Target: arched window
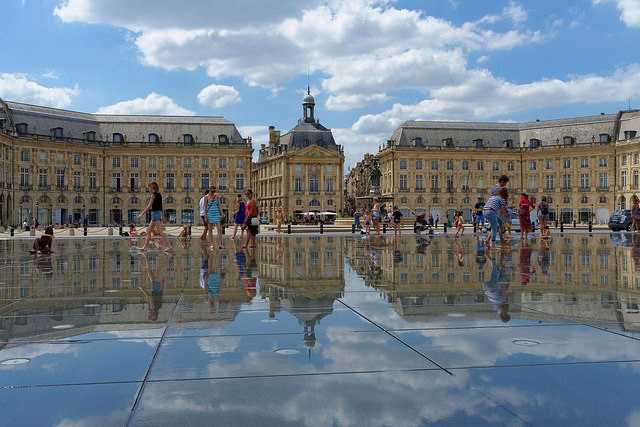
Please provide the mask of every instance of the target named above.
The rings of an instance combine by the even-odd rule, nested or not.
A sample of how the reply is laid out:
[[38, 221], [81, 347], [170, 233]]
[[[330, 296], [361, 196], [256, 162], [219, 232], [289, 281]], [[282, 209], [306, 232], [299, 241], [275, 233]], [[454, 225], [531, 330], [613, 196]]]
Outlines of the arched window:
[[98, 198], [96, 196], [92, 196], [90, 199], [90, 203], [93, 204], [97, 204], [98, 202]]
[[622, 210], [626, 209], [626, 198], [623, 196], [621, 196], [619, 200], [619, 205]]
[[74, 199], [74, 203], [77, 204], [82, 204], [83, 202], [83, 198], [81, 197], [82, 196], [76, 195]]
[[222, 135], [218, 135], [218, 143], [222, 145], [224, 145], [228, 144], [229, 141], [227, 135], [221, 134]]
[[400, 200], [401, 204], [406, 204], [407, 202], [407, 197], [402, 197]]
[[570, 204], [571, 202], [571, 198], [568, 196], [564, 196], [563, 199], [563, 203], [566, 204]]
[[193, 135], [189, 134], [184, 134], [183, 137], [183, 143], [186, 145], [193, 145], [195, 141]]
[[586, 196], [582, 196], [581, 199], [581, 203], [585, 204], [588, 203], [588, 197]]
[[420, 196], [416, 199], [416, 203], [419, 204], [425, 203], [424, 202], [424, 200], [422, 196]]
[[[186, 196], [188, 197], [185, 197], [184, 202], [185, 204], [189, 204], [193, 203], [193, 201], [190, 197]], [[225, 202], [223, 201], [222, 203], [224, 204]]]
[[607, 202], [607, 197], [605, 196], [600, 196], [599, 201], [599, 203], [604, 204], [608, 203]]
[[470, 203], [470, 199], [469, 197], [465, 197], [464, 199], [463, 197], [463, 204], [468, 204]]
[[137, 197], [134, 196], [130, 198], [130, 204], [138, 204], [139, 200]]
[[334, 204], [334, 203], [333, 199], [328, 199], [327, 201], [327, 205], [329, 206], [333, 206]]
[[309, 205], [312, 207], [319, 207], [320, 205], [320, 201], [315, 199], [314, 199], [310, 201]]
[[115, 143], [120, 144], [124, 143], [124, 138], [123, 134], [119, 133], [113, 133], [112, 138], [112, 142]]
[[63, 195], [61, 195], [57, 198], [57, 202], [61, 204], [62, 204], [66, 203], [66, 199], [65, 198]]
[[171, 196], [170, 196], [166, 198], [166, 203], [169, 204], [173, 204], [175, 201], [173, 197]]
[[469, 164], [468, 160], [463, 160], [462, 163], [462, 169], [465, 170], [469, 170]]
[[113, 197], [112, 200], [112, 204], [115, 205], [120, 203], [121, 202], [120, 198], [116, 197]]
[[148, 136], [148, 142], [154, 144], [159, 144], [160, 142], [160, 138], [157, 134], [153, 133], [149, 133]]

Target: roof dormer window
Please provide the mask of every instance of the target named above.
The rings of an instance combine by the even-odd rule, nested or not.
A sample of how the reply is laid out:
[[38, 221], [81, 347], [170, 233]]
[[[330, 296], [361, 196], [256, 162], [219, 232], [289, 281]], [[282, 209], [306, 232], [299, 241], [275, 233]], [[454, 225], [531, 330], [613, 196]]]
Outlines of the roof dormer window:
[[16, 131], [19, 136], [23, 136], [28, 134], [28, 124], [26, 123], [19, 123], [15, 125], [15, 127]]
[[124, 138], [123, 134], [119, 133], [113, 133], [112, 138], [113, 143], [120, 144], [124, 143]]
[[442, 140], [442, 146], [446, 148], [452, 148], [454, 147], [453, 138], [451, 138], [449, 137]]
[[85, 141], [88, 142], [95, 142], [96, 140], [96, 132], [94, 131], [89, 131], [85, 133]]
[[609, 134], [605, 133], [601, 133], [600, 135], [599, 133], [599, 141], [601, 144], [605, 144], [609, 143], [611, 139]]
[[227, 135], [221, 134], [222, 135], [218, 135], [218, 143], [222, 145], [225, 145], [229, 143], [229, 141]]
[[505, 140], [504, 141], [504, 147], [507, 148], [513, 148], [513, 140], [511, 139], [507, 139]]
[[186, 145], [193, 145], [195, 141], [193, 135], [189, 134], [184, 134], [183, 137], [183, 143]]
[[483, 139], [477, 139], [473, 140], [474, 147], [479, 149], [481, 148], [484, 148], [484, 143]]
[[148, 136], [148, 142], [154, 144], [159, 144], [160, 142], [160, 138], [157, 134], [153, 133], [149, 133]]
[[[624, 131], [624, 136], [625, 140], [632, 139], [636, 137], [637, 131], [633, 130], [626, 130], [628, 131]], [[16, 124], [16, 130], [17, 128], [18, 124], [17, 126]]]
[[57, 127], [50, 129], [50, 134], [52, 139], [62, 139], [63, 137], [63, 128], [61, 127]]
[[574, 145], [575, 143], [575, 138], [571, 136], [564, 136], [563, 139], [563, 145]]
[[533, 138], [529, 140], [529, 148], [532, 149], [536, 149], [540, 147], [541, 145], [541, 141], [538, 139]]

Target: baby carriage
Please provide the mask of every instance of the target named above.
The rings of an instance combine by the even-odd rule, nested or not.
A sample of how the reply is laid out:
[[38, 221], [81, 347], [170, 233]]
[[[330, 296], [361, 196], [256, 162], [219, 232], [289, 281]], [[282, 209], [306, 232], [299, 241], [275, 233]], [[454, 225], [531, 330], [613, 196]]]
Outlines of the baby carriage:
[[417, 235], [422, 235], [426, 233], [431, 234], [433, 233], [433, 225], [429, 224], [425, 217], [425, 213], [420, 215], [417, 215], [414, 224], [414, 233]]

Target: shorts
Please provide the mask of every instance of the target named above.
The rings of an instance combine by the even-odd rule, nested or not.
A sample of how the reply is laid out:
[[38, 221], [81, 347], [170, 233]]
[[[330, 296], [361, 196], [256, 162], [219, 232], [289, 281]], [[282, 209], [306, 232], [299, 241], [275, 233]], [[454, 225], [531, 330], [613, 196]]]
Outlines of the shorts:
[[243, 225], [245, 222], [245, 217], [242, 215], [240, 215], [236, 214], [234, 221], [236, 225]]
[[160, 221], [162, 218], [162, 211], [151, 211], [151, 221]]
[[259, 226], [257, 225], [249, 225], [247, 229], [251, 235], [256, 236], [259, 232]]

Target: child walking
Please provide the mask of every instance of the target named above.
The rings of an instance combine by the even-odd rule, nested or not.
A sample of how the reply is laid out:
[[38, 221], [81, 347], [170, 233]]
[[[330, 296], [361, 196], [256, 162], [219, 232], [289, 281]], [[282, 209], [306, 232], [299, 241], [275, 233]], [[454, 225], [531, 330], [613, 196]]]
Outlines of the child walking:
[[462, 212], [460, 211], [456, 211], [455, 214], [454, 219], [454, 223], [456, 230], [455, 238], [456, 237], [457, 238], [464, 233], [464, 226]]

